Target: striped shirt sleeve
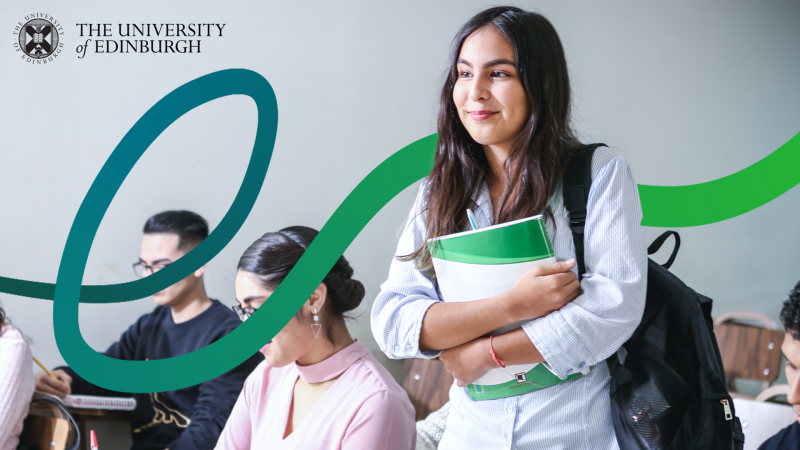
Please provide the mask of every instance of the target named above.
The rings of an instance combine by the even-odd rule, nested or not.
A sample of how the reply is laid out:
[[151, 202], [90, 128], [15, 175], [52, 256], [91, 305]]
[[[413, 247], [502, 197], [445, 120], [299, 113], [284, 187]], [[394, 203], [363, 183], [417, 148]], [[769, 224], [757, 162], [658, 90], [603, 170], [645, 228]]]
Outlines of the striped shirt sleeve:
[[[381, 291], [374, 303], [370, 321], [373, 334], [382, 351], [391, 359], [418, 358], [435, 358], [442, 352], [420, 352], [419, 347], [419, 338], [423, 319], [429, 307], [441, 300], [435, 280], [416, 269], [413, 261], [402, 261], [395, 257], [391, 264], [388, 279], [381, 286]], [[424, 203], [424, 192], [427, 183], [423, 183], [397, 245], [396, 256], [410, 255], [425, 242]]]
[[[626, 162], [609, 149], [598, 149], [592, 161], [592, 184], [588, 201], [588, 212], [584, 234], [586, 273], [581, 281], [582, 295], [561, 309], [541, 318], [524, 323], [523, 329], [547, 362], [551, 371], [563, 379], [572, 373], [585, 370], [609, 357], [630, 337], [641, 319], [646, 298], [647, 260], [645, 237], [641, 226], [642, 214], [635, 180]], [[556, 249], [569, 248], [574, 256], [571, 231], [555, 233], [562, 242], [554, 242]], [[561, 204], [558, 214], [568, 214]]]

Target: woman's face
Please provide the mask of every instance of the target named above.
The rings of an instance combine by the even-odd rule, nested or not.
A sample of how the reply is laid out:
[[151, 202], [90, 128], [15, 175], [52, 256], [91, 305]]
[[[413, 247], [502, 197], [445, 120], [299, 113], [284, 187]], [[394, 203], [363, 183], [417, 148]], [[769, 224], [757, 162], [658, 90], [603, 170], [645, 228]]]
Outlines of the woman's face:
[[458, 77], [453, 90], [453, 100], [462, 122], [472, 138], [480, 144], [510, 147], [515, 141], [528, 119], [530, 107], [517, 70], [514, 49], [505, 37], [492, 26], [487, 26], [471, 34], [463, 43], [457, 63]]
[[[268, 364], [273, 367], [282, 367], [303, 358], [311, 352], [315, 343], [319, 346], [319, 341], [325, 339], [322, 334], [316, 340], [309, 322], [307, 324], [299, 315], [295, 315], [262, 351]], [[269, 297], [274, 292], [262, 286], [254, 274], [240, 270], [237, 274], [235, 284], [237, 300], [242, 308], [249, 306], [258, 309]], [[309, 308], [308, 301], [300, 311], [304, 311]]]

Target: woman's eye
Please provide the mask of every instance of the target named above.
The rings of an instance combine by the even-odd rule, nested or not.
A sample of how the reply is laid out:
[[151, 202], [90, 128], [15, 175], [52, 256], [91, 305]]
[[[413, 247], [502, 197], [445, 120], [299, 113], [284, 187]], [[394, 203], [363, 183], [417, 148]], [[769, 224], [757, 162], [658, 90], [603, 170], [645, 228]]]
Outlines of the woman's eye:
[[497, 71], [493, 71], [491, 74], [492, 77], [505, 77], [509, 76], [508, 74], [501, 72]]
[[463, 78], [471, 77], [472, 76], [469, 72], [465, 71], [460, 71], [459, 74], [460, 77]]

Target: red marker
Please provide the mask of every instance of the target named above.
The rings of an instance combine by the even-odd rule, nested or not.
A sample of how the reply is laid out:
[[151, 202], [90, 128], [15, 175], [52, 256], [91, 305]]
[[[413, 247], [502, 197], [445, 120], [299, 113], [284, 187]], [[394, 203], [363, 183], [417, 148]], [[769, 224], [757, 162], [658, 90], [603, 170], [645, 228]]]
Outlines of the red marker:
[[90, 435], [90, 444], [91, 450], [99, 450], [96, 437], [94, 430], [91, 430]]

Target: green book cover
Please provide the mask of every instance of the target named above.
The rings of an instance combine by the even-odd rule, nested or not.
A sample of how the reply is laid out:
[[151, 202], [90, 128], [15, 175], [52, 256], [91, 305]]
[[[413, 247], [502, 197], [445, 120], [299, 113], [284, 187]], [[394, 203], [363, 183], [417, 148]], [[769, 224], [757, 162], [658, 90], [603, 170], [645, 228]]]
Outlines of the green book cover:
[[[432, 239], [428, 241], [438, 284], [445, 302], [462, 302], [480, 300], [500, 294], [510, 289], [519, 278], [536, 266], [556, 263], [554, 254], [542, 215]], [[562, 381], [541, 364], [525, 364], [493, 369], [467, 388], [472, 400], [487, 400], [507, 397], [526, 393], [579, 377], [582, 374], [574, 374]], [[498, 335], [511, 331], [522, 326], [523, 321], [504, 326], [490, 334]]]

